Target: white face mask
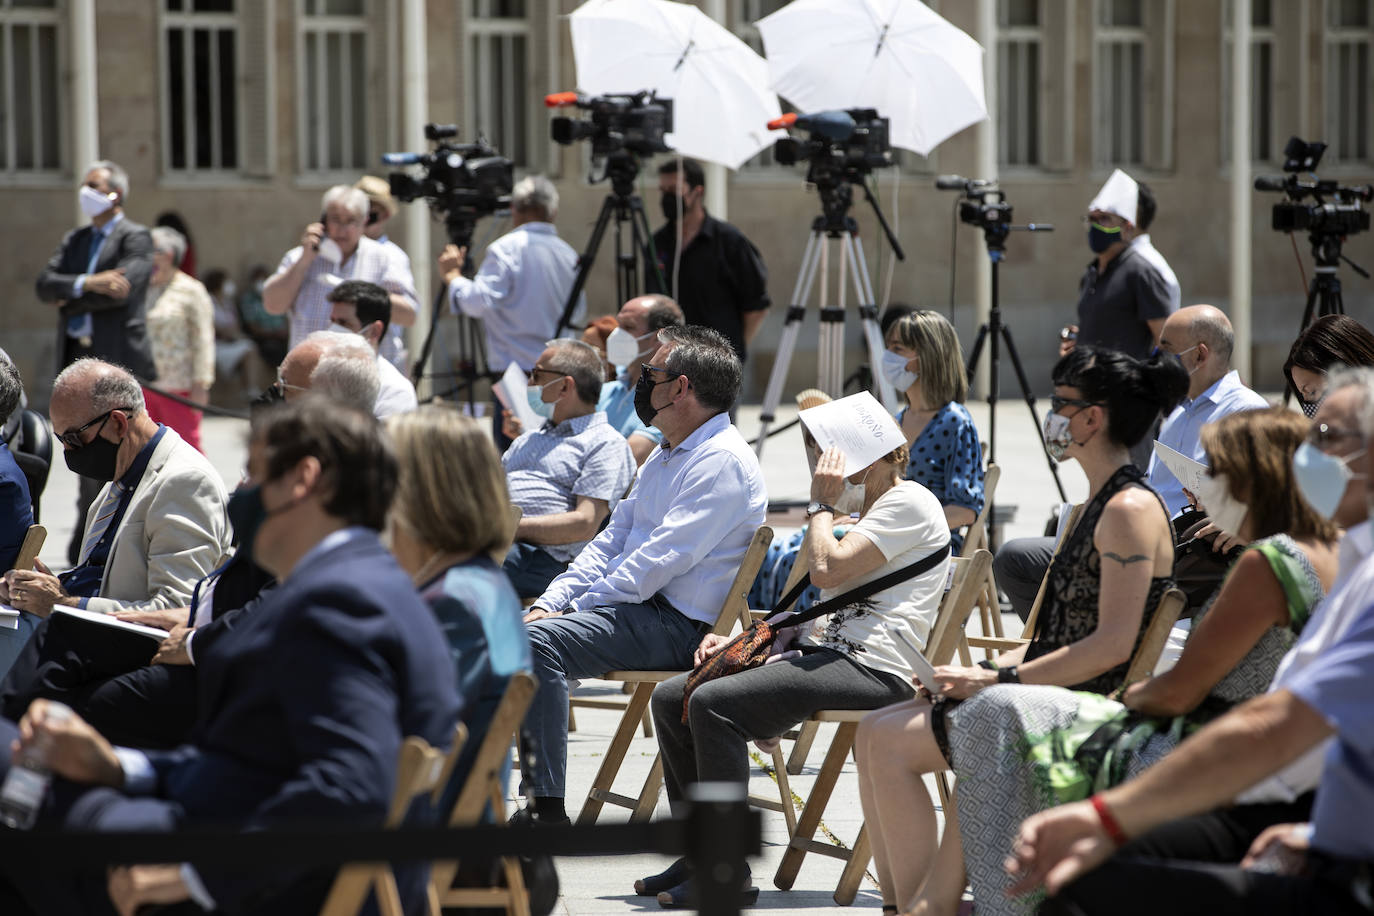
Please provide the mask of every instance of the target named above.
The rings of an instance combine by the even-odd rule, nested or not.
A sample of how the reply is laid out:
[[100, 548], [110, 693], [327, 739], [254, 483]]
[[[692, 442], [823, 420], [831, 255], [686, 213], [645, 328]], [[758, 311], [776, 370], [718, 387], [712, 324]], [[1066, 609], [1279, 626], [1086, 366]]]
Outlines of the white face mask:
[[1231, 495], [1226, 475], [1204, 475], [1199, 482], [1199, 491], [1195, 495], [1212, 523], [1223, 532], [1234, 537], [1239, 535], [1240, 528], [1248, 513], [1248, 506]]
[[1062, 460], [1069, 446], [1074, 442], [1070, 429], [1071, 417], [1051, 412], [1046, 415], [1042, 428], [1043, 437], [1047, 450], [1052, 458], [1057, 461]]
[[606, 342], [606, 353], [608, 362], [619, 370], [623, 369], [633, 363], [636, 359], [649, 354], [652, 350], [642, 351], [639, 343], [647, 338], [655, 338], [657, 333], [652, 331], [637, 337], [617, 326], [609, 335]]
[[82, 211], [87, 217], [94, 218], [107, 212], [115, 205], [111, 197], [84, 185], [79, 189], [79, 204]]
[[235, 283], [231, 282], [225, 282], [222, 288], [222, 295], [226, 300], [230, 300], [234, 299], [237, 293], [237, 288]]
[[328, 261], [338, 264], [342, 263], [343, 259], [342, 251], [337, 243], [332, 238], [323, 238], [319, 244], [318, 249], [318, 255]]
[[894, 389], [900, 392], [906, 392], [919, 378], [919, 374], [908, 371], [906, 367], [910, 360], [890, 350], [884, 350], [880, 367], [881, 372]]

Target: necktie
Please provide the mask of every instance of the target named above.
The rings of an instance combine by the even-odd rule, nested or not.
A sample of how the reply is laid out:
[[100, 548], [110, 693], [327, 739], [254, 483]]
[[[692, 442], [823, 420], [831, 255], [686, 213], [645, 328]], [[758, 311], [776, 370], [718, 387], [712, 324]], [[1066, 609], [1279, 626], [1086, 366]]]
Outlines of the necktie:
[[[67, 333], [69, 337], [91, 337], [93, 329], [93, 323], [89, 312], [69, 317], [67, 324]], [[94, 273], [106, 235], [105, 231], [98, 229], [93, 229], [89, 241], [89, 253], [86, 274]]]
[[117, 511], [125, 489], [124, 485], [120, 481], [116, 481], [111, 484], [108, 492], [88, 530], [83, 545], [81, 555], [81, 562], [85, 563], [89, 558], [91, 553], [106, 531], [110, 524], [111, 520]]

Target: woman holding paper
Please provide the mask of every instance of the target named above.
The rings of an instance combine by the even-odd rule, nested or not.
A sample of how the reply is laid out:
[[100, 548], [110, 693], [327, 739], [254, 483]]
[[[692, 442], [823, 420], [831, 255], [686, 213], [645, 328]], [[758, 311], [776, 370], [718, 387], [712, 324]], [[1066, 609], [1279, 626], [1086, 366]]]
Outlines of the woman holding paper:
[[[1047, 573], [1048, 584], [1035, 635], [1028, 644], [978, 667], [945, 666], [936, 670], [943, 689], [938, 697], [923, 696], [872, 714], [861, 723], [856, 742], [861, 797], [887, 910], [914, 903], [929, 874], [953, 882], [963, 881], [958, 844], [945, 844], [945, 858], [936, 862], [936, 818], [922, 775], [948, 768], [953, 746], [965, 747], [966, 735], [990, 757], [1008, 752], [980, 730], [979, 702], [984, 688], [1009, 683], [1062, 685], [1102, 694], [1118, 687], [1151, 610], [1172, 584], [1173, 544], [1168, 512], [1131, 461], [1128, 447], [1144, 435], [1161, 411], [1169, 410], [1187, 390], [1187, 373], [1168, 355], [1143, 362], [1116, 352], [1081, 345], [1059, 361], [1054, 370], [1055, 391], [1043, 431], [1047, 447], [1056, 459], [1076, 459], [1088, 477], [1089, 493], [1082, 512]], [[921, 912], [937, 912], [929, 900], [922, 900]], [[954, 812], [946, 811], [946, 831], [955, 824]]]
[[[923, 644], [941, 601], [948, 564], [948, 531], [940, 502], [925, 488], [901, 478], [909, 456], [896, 423], [868, 393], [815, 408], [826, 412], [825, 429], [815, 425], [812, 431], [821, 442], [848, 441], [876, 436], [897, 446], [885, 454], [855, 460], [833, 446], [821, 454], [812, 480], [807, 547], [811, 581], [822, 589], [821, 601], [837, 598], [840, 604], [807, 635], [805, 626], [781, 630], [766, 664], [707, 681], [694, 690], [684, 711], [687, 674], [665, 681], [654, 690], [652, 704], [670, 803], [679, 810], [690, 784], [700, 781], [748, 782], [748, 741], [774, 739], [821, 708], [872, 709], [910, 697], [911, 648]], [[654, 895], [666, 908], [692, 905], [695, 891], [684, 859], [662, 873], [636, 882], [636, 893]], [[864, 487], [859, 519], [841, 541], [833, 537], [835, 503], [852, 486]], [[720, 649], [728, 637], [706, 635], [696, 653], [697, 665]], [[892, 574], [898, 581], [865, 596], [861, 587]], [[866, 402], [862, 410], [846, 410], [842, 405], [856, 398]], [[745, 900], [757, 895], [745, 880]], [[860, 424], [869, 424], [865, 435], [856, 437]], [[924, 571], [908, 569], [924, 560]]]

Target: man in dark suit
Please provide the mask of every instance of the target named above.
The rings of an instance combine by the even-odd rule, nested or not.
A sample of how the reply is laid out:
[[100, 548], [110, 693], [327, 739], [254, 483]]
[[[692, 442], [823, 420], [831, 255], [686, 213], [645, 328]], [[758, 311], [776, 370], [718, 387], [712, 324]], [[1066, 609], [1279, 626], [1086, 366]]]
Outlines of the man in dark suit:
[[[210, 821], [259, 831], [287, 821], [334, 819], [347, 826], [374, 826], [382, 820], [394, 785], [402, 737], [415, 734], [440, 747], [450, 743], [460, 706], [452, 663], [439, 625], [377, 536], [396, 487], [397, 461], [371, 418], [312, 397], [262, 413], [255, 421], [248, 462], [249, 482], [234, 495], [230, 510], [243, 547], [281, 583], [256, 612], [245, 616], [198, 665], [198, 715], [193, 742], [175, 751], [147, 753], [113, 746], [77, 716], [59, 722], [48, 716], [49, 701], [35, 701], [17, 727], [0, 720], [0, 743], [51, 741], [47, 760], [58, 777], [43, 816], [68, 829], [174, 831]], [[332, 869], [306, 870], [285, 865], [230, 872], [208, 860], [176, 866], [137, 866], [97, 872], [35, 874], [0, 861], [0, 873], [36, 913], [129, 913], [146, 904], [172, 904], [179, 913], [213, 909], [260, 914], [317, 912], [332, 878]], [[407, 910], [424, 903], [424, 868], [397, 869]]]
[[[104, 159], [89, 166], [79, 190], [79, 204], [92, 223], [67, 232], [36, 281], [37, 297], [59, 307], [56, 354], [58, 371], [81, 357], [92, 356], [127, 368], [142, 381], [156, 381], [157, 375], [145, 322], [145, 298], [152, 269], [152, 240], [148, 229], [126, 218], [123, 210], [128, 190], [128, 175], [119, 165]], [[78, 518], [82, 518], [103, 483], [81, 477], [78, 498]], [[68, 549], [70, 564], [76, 565], [83, 535], [78, 527]]]

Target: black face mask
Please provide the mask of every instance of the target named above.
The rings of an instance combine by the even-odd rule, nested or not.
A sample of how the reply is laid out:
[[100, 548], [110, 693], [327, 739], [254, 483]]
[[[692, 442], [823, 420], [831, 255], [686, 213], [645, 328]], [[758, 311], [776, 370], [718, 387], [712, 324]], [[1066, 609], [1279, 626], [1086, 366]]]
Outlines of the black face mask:
[[653, 380], [647, 369], [642, 369], [640, 376], [636, 383], [634, 398], [634, 405], [637, 416], [646, 426], [650, 426], [661, 409], [653, 407], [651, 403], [653, 391], [656, 385], [661, 383]]
[[79, 448], [71, 449], [64, 449], [64, 459], [69, 469], [79, 475], [103, 482], [108, 482], [114, 479], [117, 467], [118, 453], [121, 443], [115, 443], [100, 437], [100, 431], [105, 427], [103, 422], [94, 439]]
[[669, 191], [665, 191], [662, 195], [661, 204], [664, 217], [670, 222], [675, 222], [678, 217], [679, 207], [681, 206], [683, 213], [688, 209], [685, 202], [675, 192]]

